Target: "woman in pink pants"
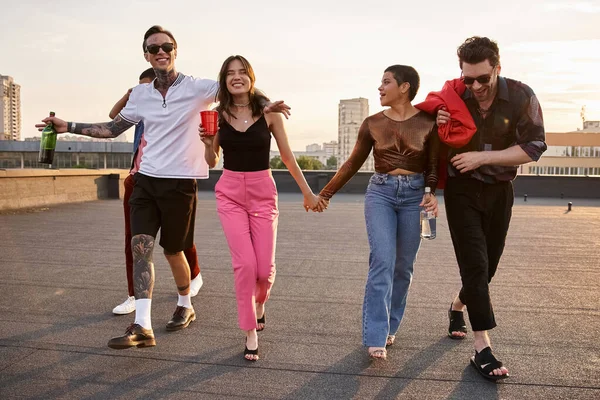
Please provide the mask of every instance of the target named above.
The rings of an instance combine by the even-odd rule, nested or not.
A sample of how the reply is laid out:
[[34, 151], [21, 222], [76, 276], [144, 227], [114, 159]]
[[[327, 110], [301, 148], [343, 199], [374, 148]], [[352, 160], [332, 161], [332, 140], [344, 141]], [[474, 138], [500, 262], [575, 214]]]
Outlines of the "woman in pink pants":
[[[255, 93], [255, 77], [252, 67], [244, 57], [237, 55], [225, 59], [219, 74], [219, 133], [215, 136], [206, 135], [201, 125], [199, 129], [205, 148], [205, 158], [211, 169], [217, 164], [221, 147], [223, 151], [223, 173], [216, 186], [217, 209], [229, 247], [233, 264], [239, 326], [246, 334], [246, 344], [244, 356], [247, 360], [258, 361], [258, 332], [264, 328], [265, 318], [265, 305], [275, 278], [275, 250], [278, 218], [277, 191], [270, 169], [270, 156], [271, 134], [276, 140], [282, 160], [299, 186], [304, 196], [304, 206], [307, 211], [316, 208], [319, 198], [313, 194], [302, 173], [290, 148], [281, 113], [265, 113], [261, 106], [261, 95]], [[289, 114], [286, 108], [284, 115]]]

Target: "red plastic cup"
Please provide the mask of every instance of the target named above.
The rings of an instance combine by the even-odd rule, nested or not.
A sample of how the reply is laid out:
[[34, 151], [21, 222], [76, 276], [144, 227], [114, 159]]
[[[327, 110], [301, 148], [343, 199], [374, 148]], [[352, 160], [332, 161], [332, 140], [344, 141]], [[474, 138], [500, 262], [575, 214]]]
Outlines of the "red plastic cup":
[[218, 117], [218, 112], [213, 110], [206, 110], [200, 112], [201, 118], [201, 122], [205, 130], [205, 134], [211, 136], [216, 135], [217, 131]]

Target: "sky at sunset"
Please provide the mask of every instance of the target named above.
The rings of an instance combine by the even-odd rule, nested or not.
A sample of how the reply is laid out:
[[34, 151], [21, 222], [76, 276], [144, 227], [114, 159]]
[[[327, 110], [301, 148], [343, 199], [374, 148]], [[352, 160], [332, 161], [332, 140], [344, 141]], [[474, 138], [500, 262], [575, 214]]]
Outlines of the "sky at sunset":
[[[112, 106], [149, 66], [144, 59], [141, 46], [144, 32], [156, 23], [172, 31], [178, 42], [177, 70], [189, 75], [216, 79], [223, 59], [232, 54], [243, 54], [253, 65], [257, 78], [257, 86], [273, 99], [284, 99], [292, 108], [292, 117], [286, 125], [292, 148], [301, 151], [309, 144], [337, 140], [337, 107], [340, 99], [363, 97], [368, 98], [371, 114], [381, 111], [377, 90], [384, 69], [391, 64], [408, 64], [416, 68], [421, 77], [421, 87], [415, 102], [423, 100], [427, 92], [440, 89], [446, 80], [461, 76], [455, 50], [469, 35], [487, 36], [497, 41], [501, 52], [502, 75], [525, 82], [536, 92], [543, 107], [547, 132], [573, 131], [581, 127], [580, 109], [585, 104], [587, 120], [600, 120], [600, 0], [567, 0], [444, 1], [407, 2], [399, 1], [309, 0], [294, 2], [268, 1], [114, 1], [92, 2], [59, 0], [41, 5], [30, 0], [10, 1], [0, 0], [0, 35], [3, 39], [0, 54], [0, 74], [12, 76], [22, 88], [22, 138], [38, 135], [33, 126], [51, 110], [64, 119], [85, 122], [106, 122]], [[130, 141], [134, 133], [131, 129], [127, 134]]]

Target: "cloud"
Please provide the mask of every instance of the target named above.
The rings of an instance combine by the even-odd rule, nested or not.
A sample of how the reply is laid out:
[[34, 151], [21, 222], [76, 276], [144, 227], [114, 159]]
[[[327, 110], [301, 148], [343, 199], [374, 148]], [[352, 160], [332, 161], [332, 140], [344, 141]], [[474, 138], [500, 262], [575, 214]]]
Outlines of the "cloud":
[[558, 11], [571, 10], [584, 13], [600, 13], [600, 5], [594, 3], [590, 1], [582, 1], [578, 2], [552, 3], [545, 5], [545, 9], [552, 11]]
[[545, 55], [547, 58], [568, 55], [581, 61], [590, 61], [594, 62], [600, 59], [600, 55], [593, 49], [597, 49], [600, 45], [600, 39], [586, 39], [582, 40], [543, 41], [527, 42], [518, 42], [508, 46], [504, 49], [504, 53], [508, 51], [518, 53], [533, 53]]
[[24, 48], [47, 53], [59, 53], [64, 51], [69, 38], [68, 34], [63, 33], [39, 32], [36, 34], [29, 34], [25, 42]]

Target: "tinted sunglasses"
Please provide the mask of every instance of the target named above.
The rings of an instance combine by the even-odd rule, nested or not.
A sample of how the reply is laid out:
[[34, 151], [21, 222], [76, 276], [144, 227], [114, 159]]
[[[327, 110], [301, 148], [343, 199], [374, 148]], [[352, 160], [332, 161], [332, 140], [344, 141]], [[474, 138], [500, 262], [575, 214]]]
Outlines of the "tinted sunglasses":
[[151, 54], [155, 55], [158, 54], [159, 50], [162, 49], [165, 53], [169, 53], [174, 50], [174, 44], [172, 43], [164, 43], [160, 45], [153, 44], [146, 47], [146, 51]]
[[463, 81], [465, 85], [470, 85], [474, 84], [475, 80], [481, 84], [486, 84], [490, 82], [492, 75], [490, 74], [485, 74], [487, 75], [483, 75], [473, 78], [474, 77], [470, 77], [460, 76]]

